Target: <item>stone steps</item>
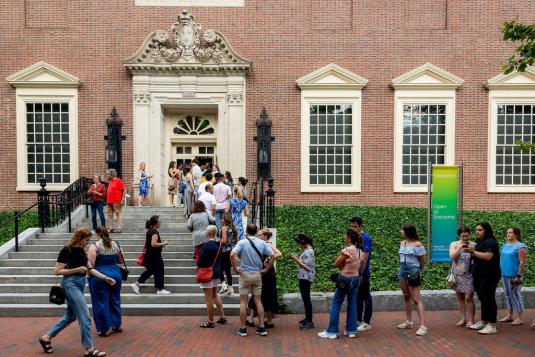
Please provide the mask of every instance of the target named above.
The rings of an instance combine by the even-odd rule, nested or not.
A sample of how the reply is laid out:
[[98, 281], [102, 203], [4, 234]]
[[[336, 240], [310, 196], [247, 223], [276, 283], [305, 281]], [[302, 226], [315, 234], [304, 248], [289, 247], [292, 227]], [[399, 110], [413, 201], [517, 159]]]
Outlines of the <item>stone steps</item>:
[[[150, 208], [126, 207], [123, 211], [123, 234], [111, 234], [111, 238], [119, 242], [124, 251], [128, 268], [130, 272], [129, 278], [122, 286], [122, 309], [124, 315], [152, 316], [157, 315], [206, 315], [204, 295], [195, 279], [196, 266], [193, 258], [193, 248], [191, 233], [187, 231], [183, 210], [175, 208]], [[19, 252], [9, 252], [8, 259], [0, 260], [0, 316], [62, 316], [65, 307], [54, 305], [48, 302], [50, 287], [61, 283], [61, 277], [53, 275], [55, 263], [59, 252], [73, 233], [39, 233], [36, 237], [30, 239], [20, 246]], [[170, 245], [163, 249], [163, 255], [165, 267], [165, 286], [171, 295], [156, 295], [153, 276], [140, 286], [141, 295], [134, 294], [130, 286], [145, 269], [135, 264], [144, 244], [146, 235], [145, 220], [155, 214], [159, 215], [162, 223], [160, 231], [161, 239], [169, 241]], [[226, 314], [231, 315], [239, 315], [239, 296], [235, 285], [235, 296], [222, 296]], [[78, 226], [91, 227], [91, 220], [85, 219]], [[90, 302], [87, 285], [85, 291], [86, 300]], [[236, 285], [239, 280], [234, 276]]]

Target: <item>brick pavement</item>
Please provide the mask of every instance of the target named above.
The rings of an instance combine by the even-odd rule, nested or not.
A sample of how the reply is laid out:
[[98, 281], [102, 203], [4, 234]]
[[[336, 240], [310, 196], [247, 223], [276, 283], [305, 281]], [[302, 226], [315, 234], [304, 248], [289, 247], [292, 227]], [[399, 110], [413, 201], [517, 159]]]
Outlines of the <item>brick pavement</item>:
[[[528, 324], [516, 327], [500, 323], [498, 336], [479, 336], [476, 332], [452, 326], [456, 321], [457, 316], [454, 311], [428, 311], [429, 336], [415, 337], [415, 329], [402, 331], [394, 328], [403, 318], [403, 312], [380, 312], [374, 314], [373, 329], [356, 339], [321, 340], [315, 336], [326, 326], [328, 314], [316, 314], [317, 329], [302, 332], [296, 327], [301, 315], [282, 315], [274, 320], [276, 326], [266, 338], [255, 335], [253, 329], [248, 328], [249, 336], [245, 338], [237, 337], [238, 317], [231, 317], [229, 326], [218, 326], [214, 329], [201, 329], [197, 327], [204, 317], [124, 317], [124, 333], [113, 335], [107, 338], [95, 337], [96, 346], [114, 356], [193, 356], [197, 357], [214, 356], [280, 357], [307, 356], [345, 356], [349, 355], [368, 356], [505, 356], [514, 357], [535, 355], [535, 331], [530, 329]], [[49, 328], [56, 318], [0, 318], [0, 356], [45, 356], [37, 340], [38, 336]], [[55, 351], [52, 356], [82, 356], [78, 326], [74, 323], [54, 339]], [[526, 311], [525, 321], [535, 318], [535, 309]]]

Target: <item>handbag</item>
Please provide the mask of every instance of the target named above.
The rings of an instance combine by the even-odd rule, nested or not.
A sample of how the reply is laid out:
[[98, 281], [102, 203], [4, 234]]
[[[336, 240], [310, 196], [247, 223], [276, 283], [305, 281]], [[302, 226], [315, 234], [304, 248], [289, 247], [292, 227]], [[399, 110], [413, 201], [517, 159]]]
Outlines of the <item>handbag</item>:
[[176, 181], [174, 177], [169, 177], [168, 180], [168, 190], [171, 191], [175, 189], [176, 187]]
[[49, 295], [49, 301], [54, 304], [61, 305], [65, 303], [65, 294], [63, 288], [60, 286], [52, 286]]
[[119, 266], [120, 271], [121, 275], [122, 281], [127, 281], [128, 277], [129, 271], [126, 265], [126, 261], [124, 256], [121, 250], [119, 243], [116, 242], [119, 248], [120, 255], [123, 261], [124, 268], [123, 266]]
[[212, 281], [213, 279], [213, 268], [216, 262], [222, 247], [222, 245], [220, 242], [219, 247], [219, 248], [214, 259], [213, 264], [209, 267], [199, 267], [197, 268], [196, 277], [196, 281], [199, 283], [208, 283]]
[[338, 289], [343, 290], [348, 290], [350, 286], [350, 284], [341, 278], [341, 274], [337, 273], [334, 273], [330, 275], [330, 280], [335, 283], [335, 287]]
[[448, 275], [446, 278], [446, 284], [448, 288], [450, 288], [455, 289], [456, 283], [455, 276], [453, 273], [453, 262]]
[[138, 264], [136, 265], [144, 266], [145, 260], [145, 248], [141, 253], [136, 262]]
[[[408, 272], [405, 277], [405, 281], [406, 280], [408, 285], [413, 287], [417, 287], [421, 286], [421, 281], [420, 270], [419, 270], [415, 272]], [[404, 253], [404, 264], [406, 264], [406, 256]], [[404, 245], [406, 246], [406, 242]]]

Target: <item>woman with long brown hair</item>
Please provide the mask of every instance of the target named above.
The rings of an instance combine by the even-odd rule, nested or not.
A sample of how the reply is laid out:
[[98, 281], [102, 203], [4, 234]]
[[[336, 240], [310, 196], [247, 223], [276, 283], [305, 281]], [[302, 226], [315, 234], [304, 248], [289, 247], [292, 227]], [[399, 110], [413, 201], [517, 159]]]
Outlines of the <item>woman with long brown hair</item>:
[[115, 332], [122, 332], [121, 323], [121, 299], [120, 295], [121, 291], [122, 279], [120, 269], [118, 265], [124, 261], [124, 254], [122, 249], [117, 242], [112, 241], [106, 228], [102, 226], [97, 228], [96, 233], [99, 240], [90, 246], [88, 253], [88, 258], [91, 265], [98, 271], [114, 279], [117, 283], [112, 287], [93, 277], [89, 277], [89, 289], [91, 297], [93, 312], [93, 317], [99, 336], [105, 337]]
[[52, 353], [51, 340], [68, 325], [77, 320], [79, 324], [82, 338], [82, 343], [85, 350], [85, 356], [94, 356], [99, 357], [106, 356], [105, 352], [95, 349], [91, 334], [91, 320], [88, 307], [84, 295], [84, 289], [86, 282], [86, 275], [88, 274], [103, 280], [111, 286], [115, 285], [115, 280], [103, 274], [92, 268], [84, 249], [89, 243], [93, 233], [88, 229], [83, 227], [77, 229], [72, 237], [61, 250], [58, 257], [54, 271], [55, 275], [59, 275], [63, 276], [61, 284], [64, 291], [67, 306], [63, 317], [50, 329], [48, 333], [40, 337], [39, 341], [45, 353]]
[[[226, 212], [221, 220], [220, 239], [226, 242], [223, 247], [221, 253], [221, 258], [220, 262], [221, 266], [221, 289], [219, 294], [233, 295], [234, 293], [232, 275], [231, 269], [232, 265], [230, 258], [230, 254], [237, 241], [236, 232], [236, 228], [233, 222], [231, 214]], [[224, 280], [226, 275], [226, 281]]]
[[175, 201], [175, 196], [177, 193], [177, 179], [178, 175], [175, 161], [171, 161], [169, 164], [168, 169], [168, 180], [167, 184], [168, 188], [168, 192], [169, 204], [174, 207], [175, 206], [174, 199]]

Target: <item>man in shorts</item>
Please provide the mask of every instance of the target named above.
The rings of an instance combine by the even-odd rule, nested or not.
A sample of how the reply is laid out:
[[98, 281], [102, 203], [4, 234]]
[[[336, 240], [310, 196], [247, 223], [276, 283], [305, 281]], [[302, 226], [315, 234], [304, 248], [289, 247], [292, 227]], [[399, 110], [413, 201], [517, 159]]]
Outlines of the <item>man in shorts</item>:
[[[256, 237], [258, 228], [255, 223], [249, 223], [246, 229], [246, 238], [238, 242], [231, 252], [231, 259], [233, 268], [236, 274], [239, 274], [240, 310], [240, 327], [238, 334], [243, 337], [247, 336], [246, 325], [246, 311], [249, 293], [251, 292], [255, 303], [259, 319], [259, 326], [255, 332], [261, 336], [267, 336], [267, 331], [264, 325], [264, 311], [261, 299], [262, 281], [261, 276], [271, 268], [274, 262], [273, 257], [274, 253], [267, 243]], [[237, 266], [237, 259], [240, 258], [240, 267]], [[263, 264], [267, 258], [266, 265]]]
[[[117, 172], [113, 169], [108, 169], [107, 172], [108, 180], [108, 184], [106, 200], [106, 209], [108, 218], [109, 226], [109, 232], [116, 233], [121, 233], [122, 217], [122, 203], [124, 195], [125, 187], [124, 183], [121, 179], [117, 177]], [[115, 213], [117, 218], [115, 230], [113, 227], [113, 214]]]

